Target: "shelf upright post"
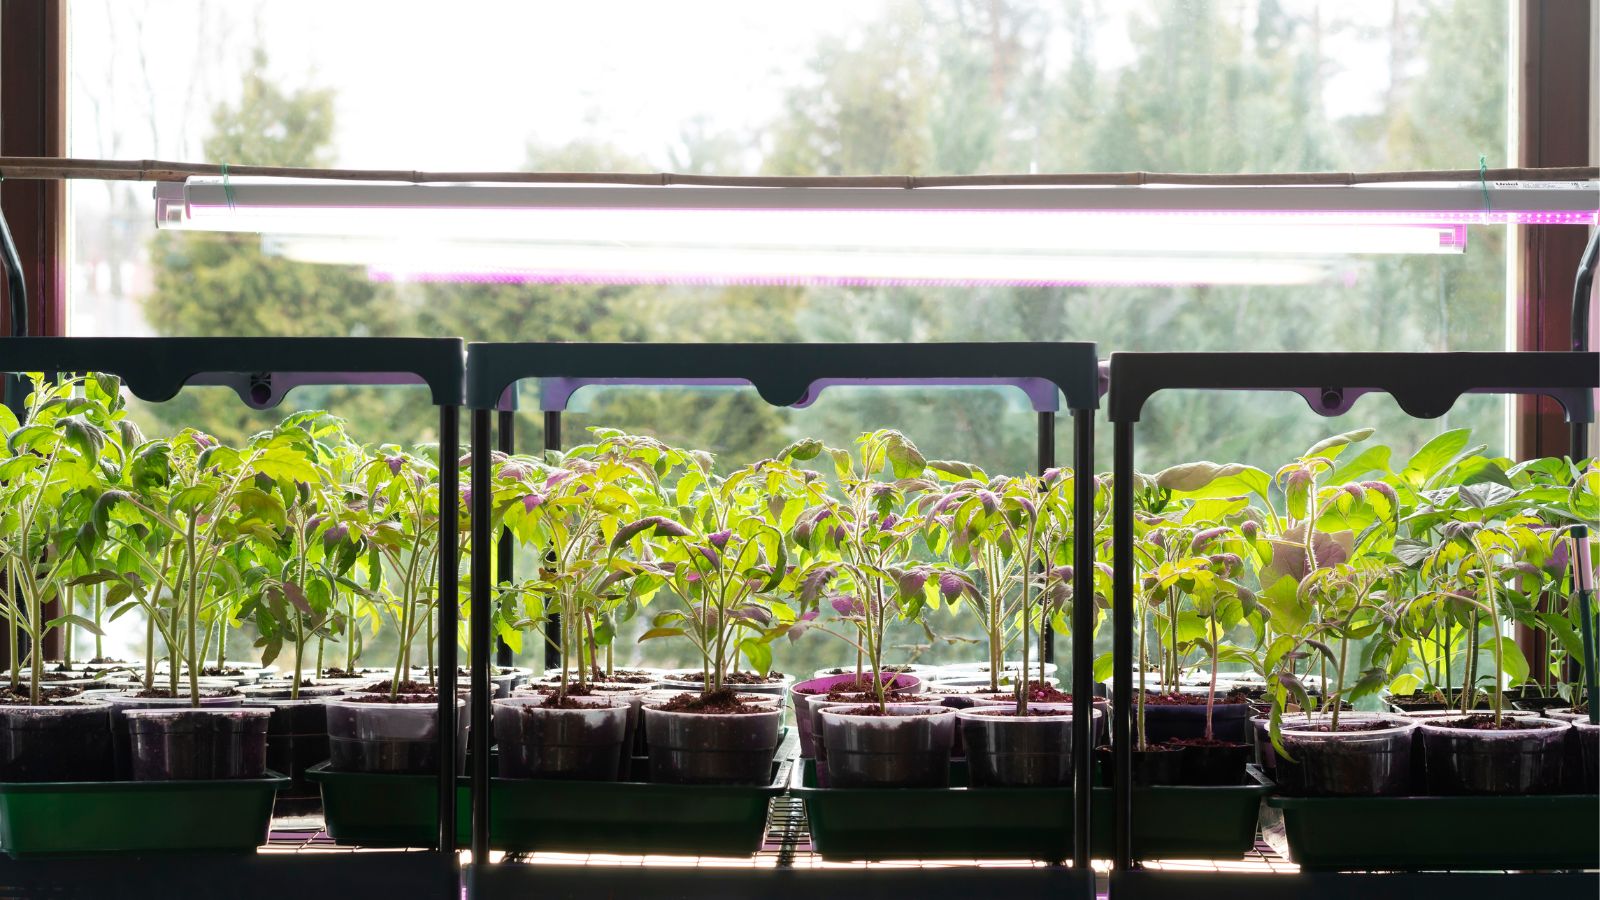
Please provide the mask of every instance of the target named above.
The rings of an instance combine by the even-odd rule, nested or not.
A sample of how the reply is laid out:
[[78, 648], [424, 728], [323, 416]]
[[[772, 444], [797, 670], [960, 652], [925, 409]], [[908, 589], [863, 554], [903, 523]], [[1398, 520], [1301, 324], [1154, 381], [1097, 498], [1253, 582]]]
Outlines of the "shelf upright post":
[[[502, 535], [498, 543], [495, 569], [497, 581], [510, 582], [514, 580], [515, 546], [512, 536], [508, 533]], [[515, 453], [515, 412], [510, 409], [503, 409], [497, 412], [496, 438], [498, 451], [508, 455]], [[496, 666], [511, 667], [515, 662], [510, 646], [502, 639], [496, 636]]]
[[[491, 689], [489, 680], [491, 593], [488, 576], [493, 548], [490, 536], [491, 502], [491, 412], [486, 409], [472, 409], [471, 496], [471, 560], [472, 566], [469, 641], [471, 656], [472, 707], [470, 720], [472, 804], [471, 847], [474, 865], [487, 860], [489, 851], [489, 813], [488, 768], [492, 721]], [[453, 829], [455, 822], [453, 817], [445, 826]]]
[[[548, 670], [562, 665], [561, 646], [562, 639], [561, 618], [559, 613], [551, 613], [545, 627], [545, 649], [544, 653], [545, 667]], [[562, 430], [562, 412], [558, 408], [544, 411], [544, 450], [549, 451], [560, 451], [563, 445]]]
[[1094, 467], [1094, 421], [1097, 410], [1074, 408], [1071, 413], [1074, 426], [1073, 451], [1074, 491], [1072, 646], [1073, 745], [1074, 825], [1073, 864], [1086, 883], [1087, 896], [1094, 896], [1094, 874], [1090, 863], [1093, 742], [1093, 698], [1092, 667], [1094, 622], [1096, 610], [1094, 590], [1095, 559], [1094, 508], [1096, 490]]
[[[1037, 411], [1036, 464], [1037, 471], [1040, 475], [1056, 465], [1055, 433], [1056, 421], [1056, 412], [1047, 410]], [[1042, 616], [1041, 627], [1042, 633], [1042, 655], [1044, 663], [1054, 663], [1056, 659], [1054, 633], [1048, 616]], [[1025, 687], [1029, 676], [1025, 671], [1022, 679]]]

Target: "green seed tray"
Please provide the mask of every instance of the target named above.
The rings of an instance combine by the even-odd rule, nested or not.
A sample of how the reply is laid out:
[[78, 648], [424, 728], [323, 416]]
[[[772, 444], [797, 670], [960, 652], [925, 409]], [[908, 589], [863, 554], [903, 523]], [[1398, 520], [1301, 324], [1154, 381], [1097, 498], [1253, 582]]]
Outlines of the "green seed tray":
[[276, 791], [289, 784], [289, 779], [274, 772], [263, 778], [227, 780], [0, 783], [0, 848], [11, 857], [65, 856], [144, 852], [253, 852], [267, 841]]
[[[1034, 859], [1057, 863], [1072, 854], [1072, 789], [966, 789], [965, 767], [952, 766], [951, 789], [828, 789], [816, 787], [814, 761], [807, 760], [798, 772], [792, 791], [805, 801], [815, 849], [826, 860]], [[1241, 857], [1253, 847], [1261, 799], [1271, 790], [1267, 783], [1229, 787], [1160, 787], [1134, 790], [1135, 853], [1139, 858], [1154, 859]], [[1091, 851], [1096, 857], [1110, 856], [1112, 846], [1112, 791], [1107, 787], [1093, 791]]]
[[[799, 744], [792, 732], [782, 734], [770, 782], [753, 786], [710, 786], [492, 778], [490, 790], [490, 841], [492, 848], [509, 851], [601, 852], [631, 854], [685, 854], [747, 856], [759, 851], [765, 835], [770, 800], [784, 792]], [[437, 780], [431, 775], [385, 775], [333, 772], [324, 763], [307, 771], [308, 778], [321, 784], [328, 832], [338, 843], [372, 847], [429, 846], [435, 843]], [[458, 781], [458, 839], [464, 846], [470, 839], [469, 778]]]
[[1600, 869], [1600, 796], [1592, 795], [1351, 797], [1269, 797], [1263, 812], [1263, 837], [1273, 849], [1308, 870], [1408, 870]]

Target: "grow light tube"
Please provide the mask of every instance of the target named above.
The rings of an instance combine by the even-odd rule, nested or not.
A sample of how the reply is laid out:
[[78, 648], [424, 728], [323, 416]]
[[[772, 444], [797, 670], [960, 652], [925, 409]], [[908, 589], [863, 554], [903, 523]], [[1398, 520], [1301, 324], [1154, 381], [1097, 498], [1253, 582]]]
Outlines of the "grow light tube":
[[500, 227], [523, 226], [527, 219], [571, 223], [566, 213], [608, 210], [634, 215], [651, 211], [676, 214], [731, 213], [741, 226], [762, 225], [801, 213], [818, 213], [830, 226], [843, 213], [846, 221], [863, 213], [976, 213], [984, 229], [1010, 217], [1041, 227], [1036, 215], [1200, 219], [1206, 224], [1231, 221], [1373, 224], [1445, 223], [1468, 224], [1598, 224], [1600, 189], [1594, 182], [1381, 184], [1340, 186], [1154, 186], [898, 188], [619, 186], [480, 183], [422, 184], [196, 176], [183, 183], [156, 187], [157, 219], [161, 227], [313, 233], [337, 221], [339, 233], [413, 233], [430, 224], [444, 234], [494, 213]]

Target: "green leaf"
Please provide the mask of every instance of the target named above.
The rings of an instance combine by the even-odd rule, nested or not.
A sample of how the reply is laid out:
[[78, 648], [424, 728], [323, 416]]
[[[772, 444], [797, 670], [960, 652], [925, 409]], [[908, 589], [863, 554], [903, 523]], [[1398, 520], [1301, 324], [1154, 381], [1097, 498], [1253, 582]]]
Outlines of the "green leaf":
[[1460, 452], [1466, 448], [1470, 439], [1470, 429], [1463, 428], [1447, 431], [1430, 440], [1412, 456], [1400, 474], [1401, 479], [1414, 487], [1422, 486], [1444, 469]]
[[740, 649], [753, 668], [763, 675], [767, 674], [771, 669], [773, 656], [770, 644], [755, 638], [746, 638], [740, 642]]
[[1310, 603], [1301, 598], [1298, 583], [1292, 576], [1285, 575], [1257, 595], [1261, 603], [1272, 615], [1274, 629], [1280, 632], [1297, 633], [1309, 622], [1313, 613]]
[[1367, 475], [1375, 473], [1387, 474], [1392, 451], [1389, 446], [1377, 445], [1368, 448], [1355, 457], [1339, 464], [1327, 478], [1327, 482], [1335, 485], [1358, 480]]
[[1530, 669], [1529, 664], [1521, 649], [1513, 638], [1503, 635], [1499, 640], [1504, 675], [1508, 676], [1509, 684], [1513, 686], [1521, 684], [1527, 681]]
[[1196, 499], [1242, 496], [1251, 493], [1266, 497], [1271, 478], [1267, 473], [1254, 467], [1237, 463], [1225, 465], [1201, 461], [1168, 468], [1154, 476], [1157, 486]]
[[1302, 455], [1302, 459], [1320, 456], [1330, 458], [1335, 458], [1350, 444], [1363, 441], [1370, 437], [1376, 430], [1372, 428], [1364, 428], [1355, 430], [1327, 438], [1315, 444]]
[[45, 623], [46, 629], [57, 628], [64, 624], [68, 623], [98, 636], [104, 636], [104, 631], [92, 621], [80, 615], [74, 614], [66, 614], [50, 620]]
[[263, 451], [255, 458], [254, 465], [256, 470], [278, 482], [298, 482], [315, 483], [319, 481], [319, 470], [304, 454], [289, 447], [272, 447]]
[[651, 628], [639, 636], [638, 642], [653, 639], [667, 637], [681, 637], [686, 635], [686, 631], [681, 628]]
[[1094, 660], [1092, 676], [1095, 683], [1103, 682], [1112, 677], [1115, 667], [1115, 661], [1112, 654], [1108, 652], [1100, 655]]

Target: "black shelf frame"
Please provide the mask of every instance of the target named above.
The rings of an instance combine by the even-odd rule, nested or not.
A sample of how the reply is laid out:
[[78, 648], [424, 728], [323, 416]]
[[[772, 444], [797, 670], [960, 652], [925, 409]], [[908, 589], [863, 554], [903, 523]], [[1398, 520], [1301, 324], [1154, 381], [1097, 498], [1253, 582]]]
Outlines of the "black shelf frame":
[[[1154, 872], [1136, 869], [1131, 774], [1131, 729], [1134, 590], [1134, 467], [1135, 427], [1149, 398], [1165, 390], [1288, 392], [1300, 394], [1317, 414], [1330, 417], [1343, 415], [1360, 396], [1370, 393], [1390, 394], [1404, 411], [1415, 418], [1436, 418], [1447, 412], [1464, 393], [1544, 395], [1561, 403], [1575, 438], [1595, 418], [1594, 391], [1600, 388], [1600, 353], [1577, 351], [1547, 352], [1356, 353], [1113, 353], [1110, 359], [1109, 415], [1113, 429], [1113, 796], [1114, 848], [1111, 891], [1116, 898], [1236, 896], [1247, 891], [1253, 896], [1346, 897], [1354, 893], [1388, 896], [1426, 884], [1429, 890], [1449, 889], [1456, 896], [1499, 896], [1511, 884], [1495, 873], [1385, 874], [1310, 873], [1298, 876], [1252, 876], [1247, 879], [1215, 873]], [[1574, 886], [1600, 886], [1600, 875], [1524, 874], [1515, 886], [1534, 895], [1567, 896]]]
[[[805, 406], [830, 385], [1013, 386], [1028, 392], [1038, 416], [1037, 451], [1041, 470], [1055, 465], [1056, 405], [1063, 396], [1074, 423], [1075, 559], [1093, 558], [1093, 429], [1102, 389], [1095, 347], [1092, 343], [1010, 343], [863, 344], [797, 344], [745, 343], [675, 344], [469, 343], [467, 404], [471, 412], [472, 480], [471, 624], [473, 724], [491, 722], [487, 686], [490, 638], [490, 534], [490, 448], [509, 450], [517, 382], [538, 377], [549, 386], [542, 401], [547, 449], [561, 448], [562, 411], [573, 392], [588, 385], [685, 386], [746, 385], [774, 406]], [[521, 890], [527, 878], [550, 888], [562, 882], [548, 867], [488, 866], [489, 810], [488, 727], [472, 727], [472, 873], [468, 876], [471, 891]], [[1091, 724], [1093, 604], [1074, 603], [1073, 683], [1076, 742], [1087, 748]], [[1082, 897], [1094, 896], [1093, 873], [1089, 863], [1090, 754], [1081, 753], [1076, 768], [1074, 869], [1071, 877], [1049, 876], [1056, 882], [1079, 885]], [[785, 869], [777, 871], [739, 871], [754, 892], [763, 893], [797, 880], [813, 893], [840, 882], [836, 873]], [[1075, 567], [1074, 596], [1092, 597], [1092, 565]], [[914, 875], [917, 885], [936, 884], [950, 875], [942, 869]], [[509, 575], [510, 547], [504, 540], [496, 549], [502, 578]], [[589, 871], [572, 877], [613, 884], [620, 875]], [[492, 440], [490, 414], [498, 413], [499, 441]]]
[[[454, 338], [184, 338], [4, 337], [0, 339], [0, 373], [102, 373], [118, 375], [129, 393], [150, 403], [170, 400], [187, 385], [220, 385], [232, 388], [247, 405], [260, 410], [277, 406], [293, 387], [304, 385], [376, 386], [423, 385], [439, 413], [439, 498], [441, 522], [459, 522], [460, 409], [465, 396], [464, 342]], [[235, 896], [268, 898], [296, 892], [331, 896], [330, 886], [343, 885], [337, 896], [365, 896], [374, 884], [396, 884], [400, 872], [413, 888], [420, 876], [453, 891], [459, 877], [454, 823], [456, 811], [456, 689], [459, 576], [457, 540], [440, 537], [438, 623], [439, 708], [438, 839], [432, 851], [376, 854], [190, 854], [179, 857], [130, 855], [34, 860], [0, 859], [0, 894], [27, 896], [48, 887], [51, 896], [176, 896], [189, 875], [212, 890], [225, 888]], [[8, 379], [12, 402], [20, 402], [14, 379]], [[147, 870], [161, 873], [139, 880], [137, 873]], [[188, 873], [173, 881], [173, 871]]]

